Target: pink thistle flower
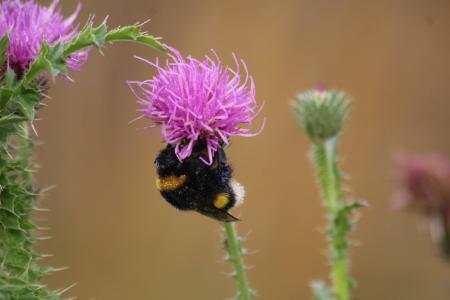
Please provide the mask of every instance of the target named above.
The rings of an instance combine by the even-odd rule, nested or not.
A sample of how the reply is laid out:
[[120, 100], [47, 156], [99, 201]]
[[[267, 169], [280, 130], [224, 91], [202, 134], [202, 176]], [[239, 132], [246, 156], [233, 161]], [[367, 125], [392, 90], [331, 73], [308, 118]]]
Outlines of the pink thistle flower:
[[327, 91], [326, 85], [322, 83], [320, 83], [315, 86], [315, 91], [319, 93], [323, 93]]
[[[58, 0], [54, 0], [48, 7], [39, 5], [33, 1], [9, 0], [4, 0], [0, 5], [0, 37], [8, 34], [10, 39], [7, 51], [8, 58], [7, 63], [15, 72], [19, 77], [23, 75], [31, 64], [36, 58], [44, 41], [51, 45], [61, 42], [67, 42], [77, 34], [78, 26], [74, 26], [73, 24], [80, 10], [81, 6], [79, 5], [74, 13], [66, 19], [60, 14], [60, 8], [57, 8]], [[70, 69], [78, 71], [87, 59], [89, 50], [85, 49], [77, 52], [69, 57], [66, 61]]]
[[426, 216], [430, 222], [430, 232], [434, 241], [440, 244], [445, 255], [450, 259], [450, 162], [447, 158], [438, 155], [420, 156], [410, 156], [402, 155], [397, 158], [397, 162], [401, 183], [400, 188], [395, 199], [396, 206], [406, 206], [414, 209]]
[[450, 161], [444, 157], [439, 155], [421, 156], [412, 156], [400, 155], [397, 159], [397, 164], [401, 182], [401, 188], [399, 192], [399, 197], [397, 197], [398, 204], [413, 207], [427, 212], [431, 212], [445, 208], [450, 208]]
[[[258, 132], [252, 133], [252, 122], [262, 109], [257, 104], [255, 98], [255, 89], [253, 78], [249, 75], [245, 63], [233, 56], [236, 66], [235, 71], [227, 66], [223, 66], [217, 54], [213, 51], [214, 59], [207, 56], [202, 60], [198, 60], [189, 56], [185, 60], [177, 50], [169, 48], [170, 60], [167, 60], [164, 66], [160, 66], [157, 60], [155, 64], [143, 60], [157, 68], [157, 73], [152, 79], [143, 81], [127, 81], [138, 102], [141, 107], [137, 111], [143, 114], [136, 119], [149, 118], [153, 123], [150, 127], [161, 126], [163, 140], [167, 143], [174, 145], [176, 154], [180, 162], [191, 155], [196, 142], [204, 141], [206, 145], [207, 158], [199, 158], [208, 165], [212, 163], [214, 154], [219, 148], [230, 143], [230, 136], [256, 136], [264, 129], [265, 118]], [[242, 66], [245, 75], [239, 74]]]

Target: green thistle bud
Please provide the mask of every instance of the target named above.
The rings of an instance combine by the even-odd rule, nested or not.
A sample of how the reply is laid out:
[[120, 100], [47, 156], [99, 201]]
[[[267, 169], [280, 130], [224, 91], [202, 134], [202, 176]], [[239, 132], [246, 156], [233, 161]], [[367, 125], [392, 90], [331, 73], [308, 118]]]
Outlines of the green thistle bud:
[[321, 143], [338, 135], [349, 112], [350, 100], [348, 96], [342, 92], [333, 90], [327, 91], [318, 87], [317, 89], [312, 89], [298, 95], [297, 100], [292, 103], [298, 118], [299, 124], [306, 132], [312, 142], [316, 144]]

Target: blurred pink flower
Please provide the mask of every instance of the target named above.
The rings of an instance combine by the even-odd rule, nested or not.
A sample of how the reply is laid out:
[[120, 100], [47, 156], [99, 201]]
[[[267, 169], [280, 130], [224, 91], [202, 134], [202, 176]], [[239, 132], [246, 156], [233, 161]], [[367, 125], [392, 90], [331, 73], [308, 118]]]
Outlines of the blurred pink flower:
[[398, 205], [405, 205], [417, 208], [427, 212], [431, 212], [445, 208], [450, 206], [450, 162], [447, 158], [438, 155], [422, 156], [408, 156], [403, 154], [398, 156], [396, 161], [401, 181], [400, 191], [396, 200]]
[[418, 156], [408, 155], [402, 154], [397, 157], [396, 161], [400, 179], [400, 186], [393, 203], [398, 207], [404, 206], [412, 208], [428, 217], [430, 221], [431, 231], [433, 239], [441, 244], [445, 253], [450, 257], [450, 160], [440, 155]]

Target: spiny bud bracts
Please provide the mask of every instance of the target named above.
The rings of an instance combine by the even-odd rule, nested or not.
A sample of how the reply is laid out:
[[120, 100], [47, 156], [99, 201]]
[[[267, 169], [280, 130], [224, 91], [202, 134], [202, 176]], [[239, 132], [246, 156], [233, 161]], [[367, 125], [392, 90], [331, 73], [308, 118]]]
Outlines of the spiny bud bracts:
[[300, 126], [305, 130], [309, 138], [315, 143], [321, 143], [336, 136], [341, 132], [344, 122], [348, 116], [350, 101], [346, 94], [342, 92], [331, 90], [328, 91], [321, 88], [322, 89], [312, 89], [298, 95], [297, 100], [292, 103], [293, 106], [297, 115]]

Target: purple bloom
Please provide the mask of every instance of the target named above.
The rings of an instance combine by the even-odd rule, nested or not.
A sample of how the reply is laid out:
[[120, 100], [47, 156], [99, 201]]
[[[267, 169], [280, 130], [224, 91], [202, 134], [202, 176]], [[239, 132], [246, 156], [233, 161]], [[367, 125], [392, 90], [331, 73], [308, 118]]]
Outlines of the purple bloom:
[[434, 214], [445, 210], [450, 210], [450, 161], [444, 157], [439, 155], [419, 156], [410, 156], [402, 154], [397, 157], [397, 165], [401, 182], [401, 188], [397, 194], [396, 201], [397, 206], [407, 206], [414, 207], [427, 213]]
[[[0, 35], [9, 34], [10, 43], [7, 52], [9, 65], [19, 77], [26, 71], [29, 66], [36, 58], [44, 41], [51, 45], [61, 42], [66, 42], [76, 35], [78, 26], [74, 26], [73, 23], [79, 13], [80, 4], [72, 15], [65, 19], [60, 13], [60, 9], [57, 8], [58, 0], [54, 0], [49, 7], [39, 5], [33, 1], [9, 0], [5, 0], [0, 5]], [[78, 71], [86, 60], [88, 55], [88, 50], [82, 50], [70, 56], [66, 61], [70, 69]]]
[[[129, 81], [128, 83], [142, 108], [137, 110], [143, 114], [136, 119], [146, 117], [153, 121], [152, 127], [160, 125], [162, 129], [162, 135], [165, 142], [175, 145], [176, 156], [181, 160], [190, 156], [196, 142], [201, 140], [205, 141], [208, 155], [207, 159], [200, 157], [206, 164], [211, 164], [215, 152], [224, 144], [229, 144], [231, 136], [254, 136], [260, 133], [264, 126], [264, 120], [260, 130], [255, 133], [251, 133], [251, 123], [261, 110], [255, 100], [255, 89], [253, 79], [249, 76], [247, 68], [244, 62], [240, 61], [233, 55], [236, 65], [236, 70], [222, 65], [216, 53], [212, 51], [214, 58], [206, 57], [201, 61], [191, 57], [183, 58], [177, 50], [169, 49], [170, 58], [163, 67], [157, 63], [146, 62], [156, 67], [157, 73], [152, 79], [143, 81]], [[244, 77], [239, 73], [242, 66], [244, 71]]]
[[450, 160], [440, 155], [418, 156], [408, 156], [403, 154], [397, 158], [397, 162], [401, 183], [400, 188], [396, 195], [394, 204], [397, 206], [405, 206], [413, 208], [424, 215], [427, 216], [430, 222], [430, 232], [433, 240], [441, 245], [444, 254], [450, 259]]
[[315, 91], [319, 93], [323, 93], [327, 91], [327, 89], [325, 84], [320, 83], [315, 86]]

